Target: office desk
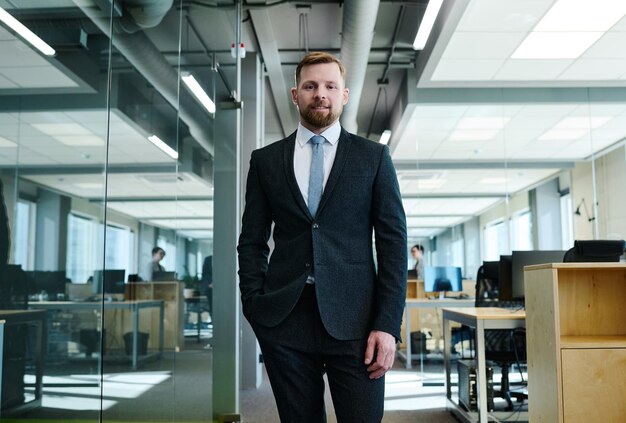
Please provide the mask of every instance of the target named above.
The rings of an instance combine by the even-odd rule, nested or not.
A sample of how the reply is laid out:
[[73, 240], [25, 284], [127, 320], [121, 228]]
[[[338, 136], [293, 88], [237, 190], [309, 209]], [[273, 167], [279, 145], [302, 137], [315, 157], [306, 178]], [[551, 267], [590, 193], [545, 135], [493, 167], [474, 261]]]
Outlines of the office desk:
[[[132, 369], [137, 369], [139, 362], [155, 357], [161, 357], [164, 345], [164, 302], [161, 300], [134, 300], [132, 301], [109, 301], [87, 302], [54, 301], [32, 302], [28, 304], [31, 309], [50, 310], [66, 310], [70, 311], [87, 310], [126, 310], [132, 312], [132, 326], [133, 342], [131, 358], [132, 365]], [[139, 360], [138, 353], [139, 310], [147, 308], [159, 308], [159, 344], [158, 353], [152, 354], [148, 354]]]
[[[17, 414], [41, 406], [43, 371], [43, 328], [46, 315], [45, 311], [33, 310], [0, 310], [0, 399], [2, 395], [3, 360], [4, 352], [4, 335], [6, 326], [29, 325], [35, 325], [37, 329], [35, 335], [36, 340], [35, 345], [36, 354], [35, 357], [35, 372], [34, 399], [23, 404], [12, 407], [8, 410], [3, 411], [7, 414]], [[33, 385], [25, 384], [25, 388]]]
[[[413, 357], [411, 349], [411, 340], [410, 336], [411, 332], [411, 327], [410, 310], [413, 309], [439, 308], [450, 307], [474, 307], [475, 303], [475, 299], [456, 299], [452, 298], [434, 299], [418, 298], [420, 299], [407, 299], [405, 305], [405, 335], [406, 353], [398, 350], [398, 355], [405, 360], [407, 370], [408, 369], [412, 369], [412, 364], [411, 362]], [[420, 363], [422, 373], [423, 371], [423, 360]]]
[[[451, 339], [450, 322], [457, 322], [475, 328], [476, 332], [476, 356], [478, 367], [478, 421], [482, 423], [488, 421], [486, 373], [484, 331], [488, 329], [512, 329], [525, 327], [525, 310], [513, 310], [491, 307], [481, 307], [479, 308], [446, 308], [442, 309], [444, 332], [444, 358], [446, 378], [446, 396], [449, 408], [461, 419], [468, 422], [476, 421], [475, 413], [467, 412], [452, 400], [450, 375], [451, 371], [450, 348]], [[504, 414], [511, 415], [510, 411]]]

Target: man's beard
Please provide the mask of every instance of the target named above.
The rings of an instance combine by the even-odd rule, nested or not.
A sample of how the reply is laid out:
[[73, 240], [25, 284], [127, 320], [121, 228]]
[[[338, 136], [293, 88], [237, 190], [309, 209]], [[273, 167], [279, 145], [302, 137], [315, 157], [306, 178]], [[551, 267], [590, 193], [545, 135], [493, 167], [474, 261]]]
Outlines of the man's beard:
[[333, 111], [332, 107], [327, 110], [330, 111], [326, 114], [314, 111], [313, 109], [318, 106], [320, 106], [315, 104], [305, 109], [300, 108], [300, 114], [303, 120], [313, 127], [316, 128], [325, 128], [331, 126], [340, 116], [342, 111], [342, 107], [337, 111]]

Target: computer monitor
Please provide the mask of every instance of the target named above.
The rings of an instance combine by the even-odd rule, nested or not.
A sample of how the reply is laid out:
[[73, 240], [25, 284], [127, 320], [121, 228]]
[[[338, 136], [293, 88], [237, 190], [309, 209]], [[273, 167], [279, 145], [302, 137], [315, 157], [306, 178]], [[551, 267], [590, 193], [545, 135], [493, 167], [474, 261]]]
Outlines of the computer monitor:
[[172, 271], [154, 271], [152, 275], [152, 281], [175, 281], [177, 280], [176, 276], [176, 272]]
[[105, 270], [98, 270], [94, 271], [93, 282], [93, 294], [125, 294], [125, 269], [107, 269]]
[[66, 288], [66, 283], [71, 281], [66, 276], [66, 271], [29, 271], [25, 272], [31, 279], [32, 284], [29, 288], [29, 294], [38, 294], [45, 290], [50, 299], [55, 299], [60, 294], [65, 294]]
[[449, 291], [459, 292], [463, 290], [462, 283], [462, 273], [460, 267], [428, 266], [424, 267], [424, 288], [426, 292], [439, 292], [441, 293]]
[[512, 288], [511, 293], [512, 299], [524, 299], [524, 267], [530, 265], [550, 263], [562, 263], [565, 251], [559, 250], [534, 250], [532, 251], [513, 251], [512, 254], [511, 264], [512, 274]]

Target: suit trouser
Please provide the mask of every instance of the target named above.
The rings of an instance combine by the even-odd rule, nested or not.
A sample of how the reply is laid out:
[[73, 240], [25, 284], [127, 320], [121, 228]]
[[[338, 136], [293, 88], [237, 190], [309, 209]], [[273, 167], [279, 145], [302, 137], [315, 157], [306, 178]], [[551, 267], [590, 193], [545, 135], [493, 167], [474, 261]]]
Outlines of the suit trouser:
[[326, 372], [338, 423], [371, 423], [380, 422], [383, 416], [384, 402], [384, 377], [371, 381], [364, 362], [367, 339], [343, 341], [334, 338], [326, 331], [319, 315], [314, 286], [308, 284], [294, 309], [287, 319], [276, 327], [268, 328], [252, 323], [257, 336], [282, 423], [326, 423], [323, 374]]

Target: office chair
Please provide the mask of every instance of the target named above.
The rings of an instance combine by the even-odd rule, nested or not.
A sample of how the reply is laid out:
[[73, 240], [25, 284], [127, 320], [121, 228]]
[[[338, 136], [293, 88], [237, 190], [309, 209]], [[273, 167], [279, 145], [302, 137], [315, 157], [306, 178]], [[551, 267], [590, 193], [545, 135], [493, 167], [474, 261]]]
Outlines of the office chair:
[[566, 252], [563, 261], [566, 262], [619, 262], [620, 258], [624, 253], [626, 244], [624, 240], [576, 240], [573, 247]]
[[[0, 353], [4, 362], [4, 371], [1, 375], [2, 395], [0, 399], [0, 409], [5, 409], [23, 404], [25, 400], [25, 387], [24, 380], [28, 351], [29, 328], [25, 325], [5, 326], [4, 343], [4, 349]], [[1, 264], [0, 269], [0, 310], [23, 310], [28, 308], [28, 286], [30, 281], [19, 265], [13, 265]]]
[[[527, 399], [527, 395], [519, 392], [512, 392], [510, 388], [509, 374], [512, 364], [519, 364], [526, 360], [525, 329], [515, 329], [513, 330], [485, 330], [485, 358], [501, 368], [501, 375], [500, 390], [494, 390], [494, 396], [503, 398], [507, 403], [507, 410], [512, 411], [513, 407], [512, 397], [520, 401]], [[508, 302], [502, 302], [498, 300], [499, 262], [484, 262], [477, 272], [476, 285], [476, 307], [499, 307], [508, 306]]]
[[512, 397], [520, 402], [528, 398], [527, 394], [520, 392], [511, 391], [509, 377], [510, 369], [513, 364], [519, 365], [526, 360], [526, 334], [524, 328], [509, 330], [491, 330], [485, 331], [485, 354], [486, 360], [490, 361], [501, 368], [501, 375], [500, 390], [494, 390], [494, 396], [502, 398], [506, 401], [507, 405], [506, 410], [510, 411], [514, 410], [513, 405]]

